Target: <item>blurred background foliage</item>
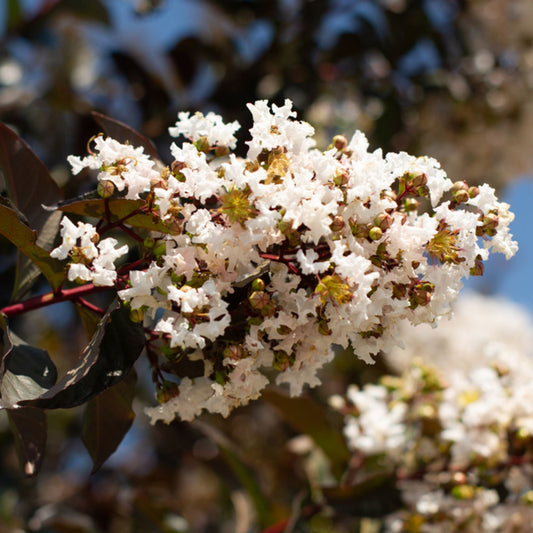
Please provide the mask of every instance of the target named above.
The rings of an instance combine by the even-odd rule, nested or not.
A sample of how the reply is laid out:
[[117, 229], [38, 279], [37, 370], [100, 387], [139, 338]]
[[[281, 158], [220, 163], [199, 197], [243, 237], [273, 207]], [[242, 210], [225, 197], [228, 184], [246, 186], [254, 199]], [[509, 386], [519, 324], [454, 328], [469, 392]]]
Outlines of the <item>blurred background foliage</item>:
[[[67, 154], [85, 155], [87, 139], [99, 131], [90, 114], [94, 109], [128, 124], [154, 140], [163, 158], [169, 157], [167, 129], [180, 110], [216, 111], [227, 121], [239, 120], [241, 148], [251, 122], [245, 103], [258, 99], [293, 100], [300, 117], [315, 125], [320, 145], [325, 148], [333, 134], [361, 129], [370, 137], [372, 147], [435, 156], [454, 180], [487, 181], [499, 189], [512, 177], [531, 170], [530, 132], [533, 125], [533, 3], [526, 0], [90, 0], [6, 0], [0, 13], [0, 119], [19, 133], [45, 162], [69, 198], [94, 186], [83, 176], [70, 177], [66, 162]], [[151, 389], [140, 382], [137, 420], [126, 440], [108, 464], [90, 478], [90, 461], [80, 442], [80, 415], [76, 410], [55, 412], [49, 416], [51, 427], [43, 471], [35, 481], [19, 474], [13, 442], [3, 417], [0, 432], [0, 533], [17, 531], [104, 532], [244, 532], [257, 531], [292, 516], [286, 531], [378, 531], [371, 519], [360, 519], [361, 509], [336, 516], [323, 513], [298, 521], [298, 509], [317, 500], [317, 487], [331, 475], [321, 454], [302, 460], [301, 448], [310, 445], [296, 435], [305, 427], [307, 408], [301, 407], [302, 428], [282, 419], [270, 401], [238, 409], [227, 421], [207, 415], [197, 423], [149, 427], [142, 411], [142, 401], [153, 402]], [[60, 367], [68, 368], [79, 353], [84, 334], [68, 304], [34, 313], [15, 322], [14, 327], [29, 341], [49, 350]], [[323, 373], [324, 386], [310, 394], [323, 403], [329, 394], [343, 391], [348, 382], [375, 380], [382, 367], [363, 368], [350, 354], [343, 354]], [[9, 300], [14, 257], [6, 243], [2, 243], [0, 297], [3, 304]]]

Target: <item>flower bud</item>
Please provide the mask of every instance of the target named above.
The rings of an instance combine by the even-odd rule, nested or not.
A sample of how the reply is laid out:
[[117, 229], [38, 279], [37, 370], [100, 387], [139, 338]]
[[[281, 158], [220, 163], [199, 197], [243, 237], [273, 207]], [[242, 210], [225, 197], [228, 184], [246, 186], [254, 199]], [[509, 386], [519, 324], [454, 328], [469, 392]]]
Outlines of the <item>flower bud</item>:
[[217, 146], [215, 149], [215, 155], [218, 157], [224, 157], [228, 155], [229, 155], [230, 151], [228, 147], [226, 146]]
[[204, 136], [203, 136], [198, 139], [198, 140], [194, 142], [194, 144], [198, 151], [206, 153], [210, 151], [211, 147], [209, 143], [208, 138]]
[[262, 291], [255, 291], [250, 294], [248, 299], [252, 308], [260, 310], [266, 307], [270, 300], [270, 296], [266, 292]]
[[384, 212], [377, 215], [374, 220], [374, 224], [375, 226], [380, 228], [382, 231], [386, 231], [391, 225], [393, 220], [390, 214]]
[[141, 308], [137, 308], [135, 309], [131, 309], [130, 312], [129, 317], [132, 322], [137, 323], [142, 323], [144, 319], [144, 310]]
[[337, 232], [342, 230], [344, 228], [345, 224], [343, 217], [339, 215], [335, 215], [337, 216], [334, 216], [331, 224], [330, 223], [330, 228], [333, 232]]
[[97, 189], [97, 193], [103, 198], [110, 198], [113, 194], [115, 190], [115, 185], [109, 180], [102, 180], [98, 182]]
[[261, 278], [258, 278], [254, 279], [251, 286], [253, 291], [263, 291], [265, 287], [265, 283]]
[[294, 360], [288, 353], [283, 350], [279, 350], [274, 352], [274, 357], [273, 366], [275, 370], [284, 371], [291, 366]]
[[333, 183], [338, 187], [346, 186], [348, 184], [349, 180], [350, 177], [348, 172], [346, 169], [342, 168], [342, 169], [337, 170], [337, 172], [333, 179]]
[[479, 188], [475, 186], [473, 186], [468, 189], [469, 198], [473, 199], [479, 195]]
[[412, 212], [416, 211], [419, 207], [419, 202], [414, 198], [406, 198], [403, 202], [403, 207], [406, 212]]
[[382, 238], [383, 234], [382, 228], [375, 226], [369, 230], [369, 234], [368, 235], [371, 240], [376, 241]]
[[453, 196], [454, 195], [458, 192], [463, 191], [468, 192], [469, 188], [467, 183], [464, 181], [458, 181], [453, 184], [451, 191]]
[[455, 191], [452, 195], [453, 199], [457, 204], [466, 203], [470, 198], [467, 190], [462, 190]]
[[228, 358], [234, 360], [239, 360], [246, 356], [244, 348], [238, 344], [232, 344], [223, 349], [223, 354], [224, 358]]
[[332, 142], [332, 146], [336, 148], [338, 151], [342, 151], [347, 147], [348, 143], [347, 138], [343, 135], [337, 135], [333, 137]]
[[426, 185], [427, 183], [427, 177], [425, 173], [419, 173], [421, 174], [412, 175], [411, 178], [411, 182], [410, 184], [413, 189], [417, 189]]

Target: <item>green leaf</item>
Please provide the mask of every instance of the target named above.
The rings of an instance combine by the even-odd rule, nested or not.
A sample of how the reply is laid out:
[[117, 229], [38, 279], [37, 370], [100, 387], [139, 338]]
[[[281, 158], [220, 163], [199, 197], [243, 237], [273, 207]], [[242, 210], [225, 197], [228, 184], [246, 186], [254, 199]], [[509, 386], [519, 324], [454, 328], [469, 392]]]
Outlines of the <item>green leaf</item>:
[[333, 475], [340, 479], [346, 468], [347, 463], [351, 455], [340, 432], [340, 419], [336, 414], [328, 412], [325, 408], [307, 396], [292, 398], [274, 389], [270, 388], [263, 391], [262, 398], [276, 408], [283, 419], [299, 432], [309, 435], [313, 440], [323, 451], [329, 459]]
[[109, 222], [114, 223], [120, 220], [126, 225], [142, 228], [163, 233], [174, 233], [175, 231], [170, 228], [162, 221], [158, 217], [138, 211], [146, 205], [145, 200], [132, 200], [121, 198], [107, 199], [108, 211], [106, 211], [106, 200], [99, 198], [93, 198], [89, 196], [83, 197], [61, 203], [56, 206], [60, 211], [95, 218], [105, 218], [109, 212]]
[[57, 408], [71, 408], [85, 403], [103, 391], [119, 382], [126, 376], [141, 353], [145, 342], [144, 331], [141, 325], [131, 322], [128, 311], [120, 306], [119, 302], [115, 300], [99, 323], [98, 327], [89, 344], [81, 355], [77, 365], [69, 371], [50, 389], [38, 398], [19, 403], [19, 405], [52, 409]]
[[122, 381], [100, 393], [88, 403], [84, 413], [82, 433], [82, 439], [91, 456], [93, 463], [92, 473], [96, 472], [108, 458], [117, 448], [132, 425], [135, 415], [132, 409], [132, 404], [135, 392], [136, 378], [135, 370], [131, 369], [127, 376]]
[[[12, 302], [22, 299], [24, 295], [33, 285], [42, 272], [38, 265], [30, 258], [19, 251], [17, 261], [16, 273], [13, 291], [11, 298]], [[60, 222], [63, 215], [59, 210], [50, 215], [50, 217], [38, 236], [35, 244], [48, 252], [52, 249]]]
[[[37, 243], [39, 247], [50, 251], [58, 230], [61, 217], [54, 213], [50, 213], [41, 206], [57, 203], [62, 199], [62, 192], [50, 175], [45, 165], [19, 136], [4, 125], [0, 123], [0, 168], [4, 177], [7, 194], [16, 208], [26, 217], [28, 226], [40, 234]], [[35, 266], [28, 262], [26, 258], [20, 256], [19, 250], [16, 276], [13, 293], [13, 299], [17, 299], [29, 289], [38, 276], [40, 266], [34, 262]]]
[[142, 146], [144, 149], [144, 153], [151, 156], [154, 160], [159, 161], [160, 157], [151, 141], [147, 138], [129, 126], [119, 121], [97, 112], [91, 112], [94, 119], [102, 128], [107, 136], [111, 137], [123, 144], [129, 144], [136, 147]]
[[0, 315], [0, 327], [2, 334], [2, 359], [0, 363], [0, 395], [2, 407], [9, 408], [17, 406], [20, 401], [36, 398], [53, 386], [57, 378], [57, 369], [46, 351], [27, 344], [8, 328], [4, 315]]
[[15, 439], [15, 444], [21, 468], [26, 475], [31, 477], [35, 475], [39, 472], [44, 456], [47, 438], [47, 425], [46, 416], [43, 410], [35, 408], [27, 408], [8, 409], [8, 415], [11, 429]]
[[64, 264], [55, 258], [50, 257], [50, 253], [37, 244], [37, 236], [36, 232], [22, 222], [19, 217], [16, 211], [0, 202], [0, 233], [13, 243], [18, 249], [21, 252], [31, 260], [45, 276], [50, 284], [54, 289], [60, 286], [65, 279]]

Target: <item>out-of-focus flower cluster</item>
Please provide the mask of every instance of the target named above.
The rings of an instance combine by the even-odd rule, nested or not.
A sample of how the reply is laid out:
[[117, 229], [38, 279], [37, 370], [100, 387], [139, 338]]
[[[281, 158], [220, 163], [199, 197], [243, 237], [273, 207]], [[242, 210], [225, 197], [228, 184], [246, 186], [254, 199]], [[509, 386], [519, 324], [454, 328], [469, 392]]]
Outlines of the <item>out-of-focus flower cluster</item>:
[[[145, 211], [170, 228], [168, 233], [147, 235], [143, 244], [145, 262], [117, 280], [118, 295], [131, 309], [133, 317], [152, 331], [151, 345], [165, 355], [162, 364], [151, 357], [161, 405], [148, 411], [153, 420], [192, 419], [205, 409], [227, 415], [231, 409], [258, 397], [275, 370], [277, 383], [289, 383], [292, 396], [300, 394], [304, 385], [318, 385], [317, 371], [333, 357], [332, 343], [353, 349], [364, 361], [395, 343], [398, 323], [433, 323], [437, 317], [448, 314], [466, 276], [480, 274], [491, 249], [511, 257], [517, 249], [508, 228], [513, 216], [488, 185], [470, 187], [464, 182], [452, 182], [434, 159], [399, 153], [369, 152], [366, 137], [357, 131], [350, 140], [336, 135], [327, 151], [315, 149], [311, 125], [298, 121], [289, 101], [280, 107], [260, 101], [248, 105], [254, 120], [246, 159], [230, 153], [238, 123], [225, 125], [217, 115], [181, 114], [171, 134], [187, 136], [188, 142], [170, 145], [173, 161], [169, 167], [161, 167], [140, 149], [103, 137], [96, 138], [93, 153], [85, 158], [70, 157], [74, 173], [86, 167], [98, 170], [99, 192], [105, 199], [118, 194], [132, 200], [145, 199]], [[178, 375], [179, 383], [164, 376]]]
[[[407, 353], [423, 355], [418, 350], [425, 341], [431, 365], [417, 356], [409, 364], [401, 363], [405, 370], [401, 376], [385, 375], [379, 384], [362, 387], [350, 386], [345, 397], [333, 396], [330, 403], [345, 414], [344, 434], [360, 465], [353, 477], [362, 478], [377, 470], [388, 472], [396, 478], [405, 507], [387, 518], [387, 531], [435, 532], [456, 531], [530, 531], [533, 527], [533, 388], [533, 359], [530, 346], [524, 346], [516, 339], [533, 337], [533, 328], [513, 306], [475, 295], [460, 302], [457, 314], [446, 327], [432, 330], [432, 339], [423, 327], [404, 330]], [[498, 309], [499, 327], [490, 330], [493, 309]], [[470, 341], [458, 346], [466, 338], [473, 341], [478, 353], [470, 350]], [[467, 359], [461, 368], [455, 367], [454, 360]]]

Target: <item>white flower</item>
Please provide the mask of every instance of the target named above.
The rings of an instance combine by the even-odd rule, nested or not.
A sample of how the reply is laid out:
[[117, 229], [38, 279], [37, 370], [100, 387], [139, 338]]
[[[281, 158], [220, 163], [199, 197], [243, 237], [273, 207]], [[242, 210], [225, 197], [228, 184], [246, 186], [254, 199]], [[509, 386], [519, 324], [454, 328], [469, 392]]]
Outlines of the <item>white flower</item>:
[[174, 138], [183, 135], [195, 142], [204, 136], [211, 147], [220, 146], [225, 146], [232, 149], [235, 148], [237, 139], [232, 135], [240, 128], [240, 124], [236, 121], [228, 124], [225, 124], [220, 116], [210, 112], [204, 117], [203, 113], [197, 112], [191, 116], [186, 112], [180, 112], [175, 127], [170, 127], [169, 132]]

